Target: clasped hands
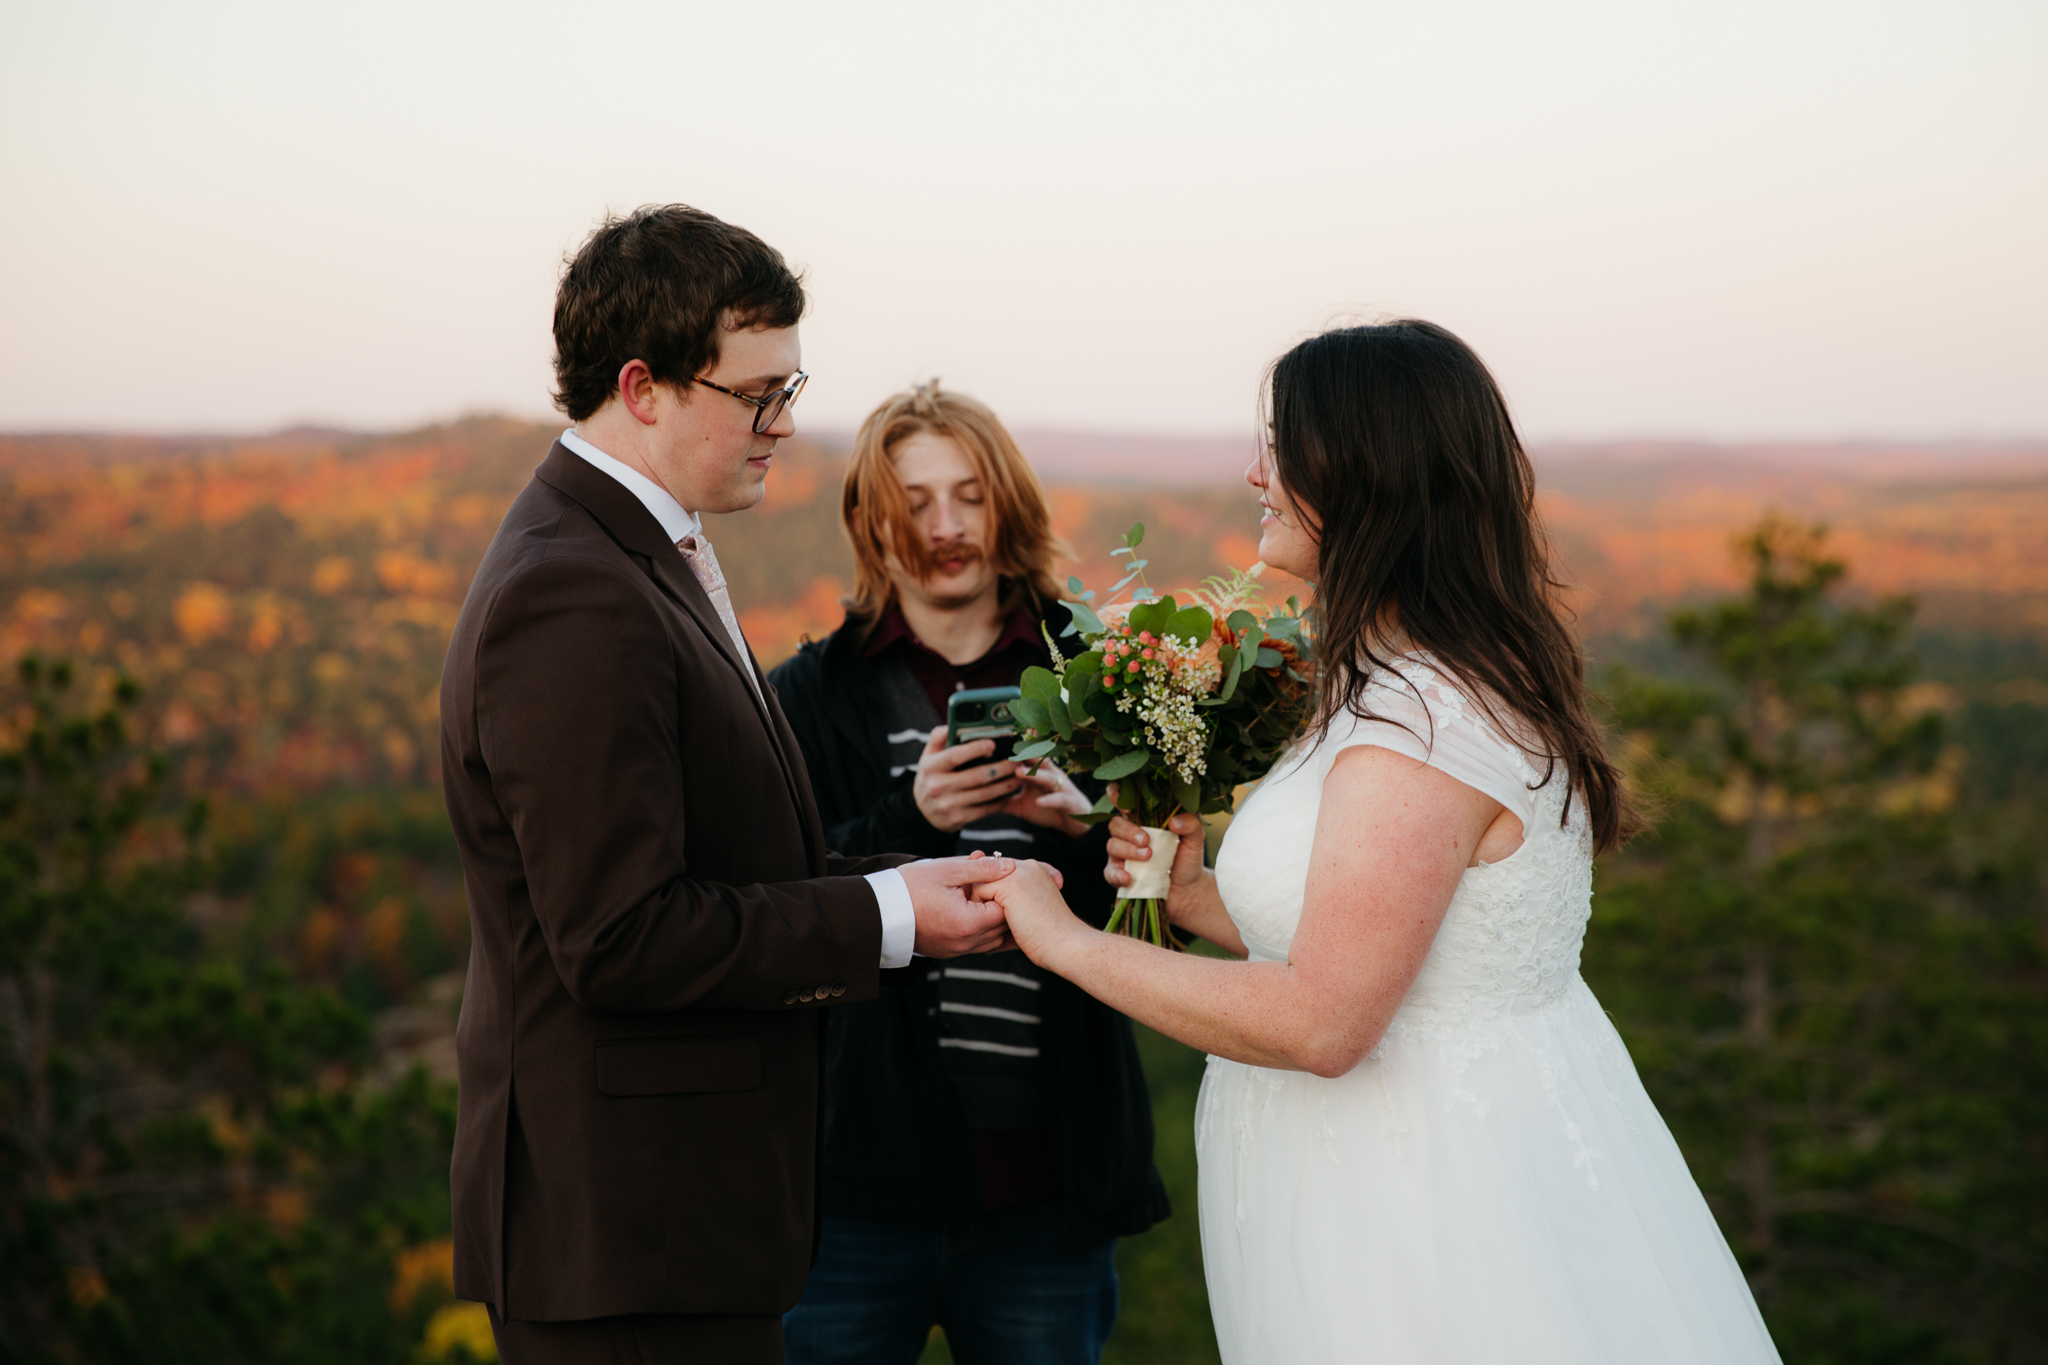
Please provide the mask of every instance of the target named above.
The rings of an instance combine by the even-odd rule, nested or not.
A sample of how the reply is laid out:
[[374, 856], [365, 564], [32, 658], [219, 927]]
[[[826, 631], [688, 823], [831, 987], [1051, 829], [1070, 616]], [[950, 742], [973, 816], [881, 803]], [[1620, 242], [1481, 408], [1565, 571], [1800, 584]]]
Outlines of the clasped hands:
[[[1093, 931], [1073, 914], [1062, 897], [1063, 879], [1057, 868], [1036, 860], [987, 855], [978, 851], [965, 858], [940, 859], [911, 864], [902, 869], [918, 911], [917, 953], [933, 957], [1001, 951], [1017, 946], [1040, 965], [1061, 941]], [[1194, 816], [1179, 816], [1168, 826], [1183, 836], [1171, 874], [1170, 915], [1179, 893], [1205, 879], [1199, 821]], [[1129, 884], [1126, 862], [1150, 859], [1147, 835], [1133, 822], [1121, 815], [1112, 817], [1105, 880], [1120, 886]]]
[[1059, 894], [1064, 881], [1057, 869], [1038, 861], [975, 852], [967, 857], [923, 860], [899, 868], [909, 890], [916, 917], [915, 953], [936, 958], [1003, 951], [1017, 946], [1032, 951], [1025, 937], [1018, 935], [1012, 916], [1057, 913], [1072, 918]]

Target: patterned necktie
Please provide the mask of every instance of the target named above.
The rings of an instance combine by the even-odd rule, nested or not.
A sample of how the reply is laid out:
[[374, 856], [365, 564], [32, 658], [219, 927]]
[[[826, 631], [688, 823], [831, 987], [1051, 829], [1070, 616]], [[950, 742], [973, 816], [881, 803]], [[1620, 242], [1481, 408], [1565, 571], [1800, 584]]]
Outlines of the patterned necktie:
[[739, 658], [748, 679], [759, 696], [759, 686], [751, 666], [751, 654], [732, 606], [728, 587], [709, 539], [700, 531], [677, 542], [677, 546], [713, 605]]

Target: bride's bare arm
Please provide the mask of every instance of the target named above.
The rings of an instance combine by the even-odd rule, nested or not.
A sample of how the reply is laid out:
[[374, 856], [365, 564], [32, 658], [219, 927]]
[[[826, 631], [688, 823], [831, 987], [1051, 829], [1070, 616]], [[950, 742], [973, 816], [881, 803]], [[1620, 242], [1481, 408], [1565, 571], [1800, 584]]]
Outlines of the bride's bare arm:
[[[1170, 818], [1166, 827], [1181, 837], [1174, 857], [1166, 903], [1169, 920], [1183, 932], [1195, 934], [1241, 959], [1247, 956], [1246, 948], [1219, 895], [1214, 874], [1203, 866], [1204, 833], [1200, 819], [1183, 813]], [[1143, 828], [1119, 814], [1110, 821], [1109, 860], [1104, 876], [1112, 885], [1127, 886], [1132, 881], [1126, 863], [1147, 861], [1154, 855]]]
[[1383, 748], [1360, 746], [1339, 753], [1324, 786], [1300, 924], [1287, 963], [1238, 963], [1162, 951], [1138, 940], [1097, 932], [1070, 914], [1045, 872], [1031, 864], [981, 892], [1003, 902], [1015, 939], [1035, 963], [1077, 984], [1112, 1007], [1190, 1046], [1250, 1064], [1339, 1076], [1349, 1071], [1376, 1045], [1426, 959], [1460, 877], [1503, 808], [1496, 802], [1433, 768]]

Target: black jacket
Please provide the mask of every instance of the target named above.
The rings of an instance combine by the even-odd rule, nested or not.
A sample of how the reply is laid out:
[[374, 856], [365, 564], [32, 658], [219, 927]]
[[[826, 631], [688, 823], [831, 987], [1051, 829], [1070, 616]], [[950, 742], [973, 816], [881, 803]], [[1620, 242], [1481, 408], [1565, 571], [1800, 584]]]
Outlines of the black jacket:
[[[829, 1010], [823, 1205], [827, 1213], [878, 1219], [937, 1220], [970, 1214], [980, 1208], [976, 1170], [963, 1117], [932, 1026], [925, 964], [882, 972], [878, 998]], [[1153, 1128], [1149, 1098], [1130, 1022], [1067, 981], [1047, 975], [1043, 1030], [1069, 1249], [1148, 1229], [1171, 1212], [1161, 1180], [1152, 1162]], [[822, 642], [810, 642], [770, 675], [804, 756], [830, 848], [848, 856], [890, 851], [949, 857], [957, 836], [933, 828], [914, 804], [912, 773], [891, 778], [883, 728], [876, 725], [878, 672], [863, 656], [861, 630], [850, 621]], [[1101, 826], [1059, 858], [1069, 901], [1079, 915], [1099, 925], [1107, 920], [1115, 893], [1102, 879], [1105, 833]], [[1067, 611], [1055, 605], [1046, 621], [1055, 638], [1067, 623]]]

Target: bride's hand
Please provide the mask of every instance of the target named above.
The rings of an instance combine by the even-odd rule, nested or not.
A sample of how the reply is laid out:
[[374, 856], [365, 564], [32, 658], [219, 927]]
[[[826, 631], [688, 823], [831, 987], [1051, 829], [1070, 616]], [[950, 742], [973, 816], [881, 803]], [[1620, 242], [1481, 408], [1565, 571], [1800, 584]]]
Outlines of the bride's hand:
[[[1174, 899], [1174, 892], [1194, 887], [1207, 875], [1203, 864], [1204, 832], [1201, 820], [1192, 814], [1182, 813], [1169, 818], [1165, 828], [1180, 836], [1169, 876], [1169, 901]], [[1153, 853], [1145, 830], [1120, 811], [1109, 822], [1108, 861], [1104, 875], [1109, 884], [1121, 887], [1131, 885], [1132, 877], [1126, 862], [1149, 861]]]
[[1019, 859], [1013, 873], [995, 882], [982, 883], [973, 888], [976, 899], [997, 901], [1003, 908], [1012, 938], [1033, 962], [1043, 966], [1045, 955], [1065, 936], [1095, 932], [1073, 914], [1062, 897], [1059, 872], [1040, 861]]

